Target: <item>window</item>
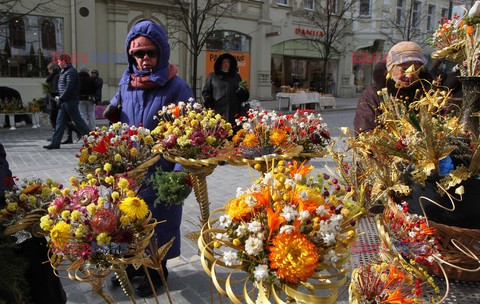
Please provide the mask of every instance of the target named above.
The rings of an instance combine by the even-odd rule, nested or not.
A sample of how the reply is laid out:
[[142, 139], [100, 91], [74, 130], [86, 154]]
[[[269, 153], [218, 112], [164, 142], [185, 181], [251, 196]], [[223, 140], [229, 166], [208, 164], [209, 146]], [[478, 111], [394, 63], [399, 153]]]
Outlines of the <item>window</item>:
[[428, 7], [427, 24], [427, 30], [429, 31], [434, 29], [435, 21], [435, 6], [433, 5], [429, 5]]
[[338, 13], [337, 12], [337, 0], [327, 0], [328, 2], [329, 7], [328, 7], [330, 12], [334, 14]]
[[211, 35], [207, 38], [206, 42], [207, 46], [207, 50], [212, 51], [218, 50], [219, 51], [241, 52], [250, 53], [250, 37], [241, 33], [232, 31], [227, 31], [219, 30], [217, 31], [213, 31]]
[[277, 0], [277, 4], [280, 5], [284, 6], [288, 6], [288, 0]]
[[304, 0], [304, 9], [313, 10], [314, 8], [314, 0]]
[[442, 8], [441, 13], [442, 18], [448, 18], [449, 16], [449, 10], [446, 8]]
[[55, 50], [56, 48], [55, 24], [49, 19], [44, 19], [41, 24], [41, 30], [42, 48], [51, 50]]
[[396, 17], [396, 24], [398, 25], [402, 25], [404, 20], [403, 19], [403, 9], [405, 1], [403, 0], [397, 0]]
[[21, 16], [13, 14], [0, 14], [0, 77], [44, 77], [48, 74], [46, 67], [57, 54], [52, 52], [63, 52], [63, 18], [49, 17], [30, 15]]
[[370, 16], [370, 0], [360, 0], [360, 16]]
[[412, 14], [412, 26], [414, 26], [414, 27], [419, 25], [421, 20], [420, 21], [421, 13], [421, 2], [416, 1], [413, 3]]
[[12, 18], [9, 22], [9, 33], [10, 43], [11, 47], [21, 49], [25, 49], [26, 45], [25, 38], [25, 27], [23, 19], [20, 17], [16, 18]]

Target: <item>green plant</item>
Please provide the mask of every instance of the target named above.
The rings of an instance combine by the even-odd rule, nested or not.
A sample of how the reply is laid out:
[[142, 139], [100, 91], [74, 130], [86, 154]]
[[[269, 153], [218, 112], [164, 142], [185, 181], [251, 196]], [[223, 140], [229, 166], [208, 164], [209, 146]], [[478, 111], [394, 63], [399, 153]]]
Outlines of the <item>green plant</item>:
[[157, 193], [157, 198], [155, 201], [155, 207], [159, 202], [164, 202], [168, 204], [173, 204], [178, 205], [183, 204], [183, 201], [188, 197], [192, 190], [192, 185], [190, 177], [188, 173], [184, 171], [180, 171], [164, 172], [159, 166], [156, 171], [147, 181]]

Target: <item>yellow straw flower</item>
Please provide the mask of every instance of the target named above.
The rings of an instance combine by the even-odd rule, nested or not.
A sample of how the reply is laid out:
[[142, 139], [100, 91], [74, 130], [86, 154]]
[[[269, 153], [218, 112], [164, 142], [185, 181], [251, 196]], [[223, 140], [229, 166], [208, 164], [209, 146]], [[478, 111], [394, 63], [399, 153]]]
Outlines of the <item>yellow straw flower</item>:
[[260, 143], [259, 139], [253, 134], [248, 134], [245, 137], [244, 141], [243, 139], [243, 146], [247, 147], [248, 148], [252, 148], [257, 147]]
[[103, 232], [102, 231], [96, 238], [98, 245], [107, 244], [109, 244], [111, 240], [111, 238], [107, 233]]
[[109, 163], [105, 163], [103, 169], [108, 172], [111, 171], [112, 167], [113, 166]]
[[12, 203], [8, 203], [7, 208], [8, 211], [12, 212], [16, 211], [18, 207], [17, 203], [13, 202]]
[[71, 225], [62, 221], [58, 223], [51, 229], [50, 233], [50, 237], [52, 241], [56, 247], [61, 248], [65, 247], [71, 238], [71, 234], [70, 229], [71, 229]]
[[114, 160], [118, 162], [122, 160], [122, 156], [120, 154], [117, 154], [114, 156]]
[[318, 254], [314, 244], [309, 241], [303, 234], [295, 231], [289, 234], [285, 233], [277, 235], [272, 241], [272, 246], [269, 247], [270, 268], [276, 269], [276, 272], [279, 277], [287, 282], [296, 284], [299, 280], [304, 281], [313, 275], [318, 261]]
[[288, 136], [286, 132], [284, 130], [280, 129], [273, 129], [270, 135], [270, 140], [274, 146], [279, 146], [283, 144], [284, 144]]
[[126, 214], [128, 216], [132, 218], [142, 219], [143, 218], [147, 215], [148, 211], [148, 209], [147, 205], [144, 200], [137, 197], [127, 197], [120, 202], [119, 206], [120, 210]]
[[125, 179], [124, 178], [120, 178], [120, 180], [118, 182], [118, 187], [122, 189], [122, 190], [126, 190], [129, 186], [129, 182]]

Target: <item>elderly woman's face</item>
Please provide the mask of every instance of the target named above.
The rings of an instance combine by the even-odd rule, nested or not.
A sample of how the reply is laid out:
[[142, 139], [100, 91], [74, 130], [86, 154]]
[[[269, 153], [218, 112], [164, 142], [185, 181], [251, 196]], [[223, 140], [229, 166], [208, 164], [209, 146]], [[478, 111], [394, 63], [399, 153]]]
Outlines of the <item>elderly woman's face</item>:
[[157, 66], [158, 60], [158, 53], [157, 49], [151, 48], [152, 49], [148, 49], [138, 50], [133, 52], [132, 55], [135, 59], [138, 68], [142, 70], [151, 70]]
[[[408, 63], [399, 64], [394, 66], [391, 71], [391, 75], [396, 84], [396, 87], [400, 88], [402, 87], [406, 87], [410, 86], [413, 82], [419, 79], [418, 75], [423, 65], [421, 63], [417, 62], [406, 62]], [[412, 73], [406, 73], [407, 69], [413, 64], [414, 65], [415, 71]]]

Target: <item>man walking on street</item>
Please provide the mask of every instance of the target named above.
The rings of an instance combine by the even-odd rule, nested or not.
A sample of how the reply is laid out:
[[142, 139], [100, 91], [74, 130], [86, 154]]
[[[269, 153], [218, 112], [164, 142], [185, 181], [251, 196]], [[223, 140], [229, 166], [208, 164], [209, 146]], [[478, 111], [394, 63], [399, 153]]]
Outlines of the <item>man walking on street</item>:
[[55, 131], [50, 145], [44, 146], [45, 149], [59, 149], [62, 137], [68, 122], [67, 114], [68, 114], [81, 134], [82, 135], [88, 134], [90, 130], [81, 116], [79, 110], [79, 92], [80, 86], [78, 74], [75, 68], [71, 64], [70, 56], [64, 53], [58, 58], [57, 62], [61, 70], [58, 85], [59, 96], [55, 97], [59, 110], [56, 123]]

